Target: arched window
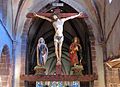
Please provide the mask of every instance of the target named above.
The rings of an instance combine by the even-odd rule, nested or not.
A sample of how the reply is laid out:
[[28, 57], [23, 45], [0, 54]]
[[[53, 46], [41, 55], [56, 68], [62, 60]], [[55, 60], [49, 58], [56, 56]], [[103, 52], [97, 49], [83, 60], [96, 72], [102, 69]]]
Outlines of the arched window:
[[2, 84], [2, 86], [0, 86], [1, 87], [8, 87], [9, 86], [10, 87], [11, 81], [10, 83], [11, 79], [9, 82], [9, 78], [10, 72], [9, 73], [10, 67], [10, 58], [9, 49], [7, 45], [6, 44], [3, 48], [2, 52], [0, 56], [0, 76], [1, 76], [0, 80], [1, 78], [0, 85]]

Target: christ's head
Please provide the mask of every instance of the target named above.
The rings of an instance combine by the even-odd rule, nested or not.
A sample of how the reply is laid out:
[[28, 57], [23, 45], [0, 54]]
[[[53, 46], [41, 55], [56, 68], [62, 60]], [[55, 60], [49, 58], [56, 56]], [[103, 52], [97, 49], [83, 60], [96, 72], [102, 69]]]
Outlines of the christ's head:
[[57, 15], [53, 15], [53, 19], [56, 20], [58, 19], [58, 16]]
[[55, 21], [61, 18], [57, 15], [59, 14], [54, 13], [52, 16], [53, 21]]

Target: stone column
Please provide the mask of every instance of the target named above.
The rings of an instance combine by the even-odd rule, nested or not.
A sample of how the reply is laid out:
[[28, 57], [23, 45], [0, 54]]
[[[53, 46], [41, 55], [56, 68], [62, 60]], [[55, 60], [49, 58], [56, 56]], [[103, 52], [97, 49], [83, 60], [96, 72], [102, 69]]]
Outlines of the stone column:
[[99, 84], [93, 87], [105, 87], [105, 76], [104, 69], [103, 56], [103, 51], [101, 46], [97, 44], [96, 45], [96, 63], [98, 75], [98, 82], [97, 83]]
[[15, 62], [14, 70], [15, 68], [14, 73], [14, 87], [20, 87], [20, 78], [21, 64], [21, 39], [19, 39], [15, 42], [14, 43], [14, 47], [15, 51], [14, 53], [15, 57], [14, 55], [15, 60], [14, 58]]

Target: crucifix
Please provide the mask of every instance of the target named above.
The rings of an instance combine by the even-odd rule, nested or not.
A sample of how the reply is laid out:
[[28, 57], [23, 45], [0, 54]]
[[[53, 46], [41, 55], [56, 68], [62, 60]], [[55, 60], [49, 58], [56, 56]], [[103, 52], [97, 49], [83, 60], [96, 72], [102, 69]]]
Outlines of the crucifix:
[[[34, 81], [32, 82], [37, 81], [73, 81], [88, 82], [93, 81], [98, 79], [98, 76], [96, 74], [90, 75], [81, 76], [79, 75], [61, 75], [62, 70], [61, 69], [61, 53], [60, 53], [62, 49], [61, 50], [62, 46], [62, 43], [64, 39], [63, 32], [62, 34], [63, 30], [63, 26], [64, 22], [70, 19], [72, 19], [76, 17], [79, 18], [87, 18], [87, 15], [82, 12], [78, 14], [79, 13], [63, 13], [59, 12], [61, 11], [59, 7], [58, 6], [55, 10], [54, 8], [54, 13], [58, 15], [54, 15], [53, 13], [38, 13], [40, 12], [34, 13], [29, 13], [27, 14], [27, 18], [33, 18], [37, 17], [48, 20], [50, 22], [52, 22], [53, 26], [55, 29], [55, 35], [54, 40], [55, 48], [57, 43], [57, 45], [60, 44], [61, 46], [59, 54], [58, 52], [56, 54], [56, 58], [58, 55], [57, 61], [58, 59], [56, 66], [56, 75], [41, 75], [37, 76], [33, 75], [22, 75], [20, 76], [21, 80], [30, 81]], [[57, 51], [58, 51], [59, 48], [59, 45], [56, 50]], [[56, 2], [59, 2], [59, 0], [56, 0]], [[57, 5], [59, 4], [55, 4], [53, 5]], [[60, 38], [59, 36], [60, 34]]]
[[[54, 40], [55, 50], [56, 59], [57, 61], [56, 66], [58, 66], [58, 68], [56, 68], [56, 74], [60, 74], [61, 72], [60, 73], [61, 69], [61, 57], [62, 51], [61, 53], [62, 49], [62, 45], [64, 40], [63, 30], [63, 26], [65, 22], [71, 19], [78, 18], [76, 17], [80, 18], [84, 18], [87, 17], [83, 12], [75, 13], [60, 13], [61, 10], [60, 10], [58, 6], [56, 9], [55, 8], [53, 13], [38, 13], [40, 12], [36, 13], [38, 12], [29, 13], [27, 14], [27, 18], [32, 18], [36, 17], [47, 20], [47, 21], [51, 22], [55, 30]], [[59, 5], [59, 3], [57, 4], [52, 4], [55, 5]]]

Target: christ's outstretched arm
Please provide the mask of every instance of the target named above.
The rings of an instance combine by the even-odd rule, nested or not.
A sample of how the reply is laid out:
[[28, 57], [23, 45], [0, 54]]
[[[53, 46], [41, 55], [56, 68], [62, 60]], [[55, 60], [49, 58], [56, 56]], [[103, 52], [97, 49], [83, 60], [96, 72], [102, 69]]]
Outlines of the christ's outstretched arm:
[[49, 18], [44, 16], [39, 15], [34, 12], [33, 15], [36, 17], [40, 17], [38, 18], [44, 19], [50, 22], [51, 22], [53, 21]]
[[83, 12], [80, 12], [79, 14], [72, 16], [66, 18], [62, 18], [62, 19], [64, 22], [68, 20], [73, 19], [79, 16], [82, 16], [83, 14]]

